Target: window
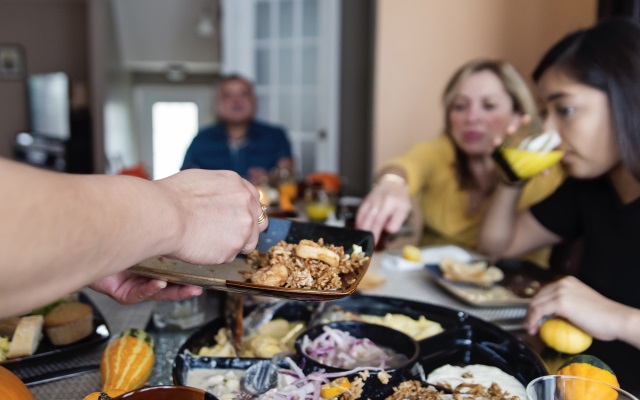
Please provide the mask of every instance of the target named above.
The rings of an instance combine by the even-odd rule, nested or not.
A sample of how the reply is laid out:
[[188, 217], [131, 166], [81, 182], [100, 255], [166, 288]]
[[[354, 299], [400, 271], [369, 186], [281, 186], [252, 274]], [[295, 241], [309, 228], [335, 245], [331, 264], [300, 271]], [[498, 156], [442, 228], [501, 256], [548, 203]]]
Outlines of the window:
[[177, 173], [180, 169], [187, 149], [198, 130], [198, 108], [195, 102], [155, 102], [152, 107], [153, 171], [153, 179], [160, 179]]
[[337, 171], [339, 148], [338, 138], [339, 104], [340, 0], [225, 0], [226, 15], [233, 15], [232, 23], [226, 24], [223, 39], [223, 67], [225, 71], [244, 73], [254, 80], [258, 104], [258, 118], [287, 128], [298, 171], [303, 176], [312, 171]]

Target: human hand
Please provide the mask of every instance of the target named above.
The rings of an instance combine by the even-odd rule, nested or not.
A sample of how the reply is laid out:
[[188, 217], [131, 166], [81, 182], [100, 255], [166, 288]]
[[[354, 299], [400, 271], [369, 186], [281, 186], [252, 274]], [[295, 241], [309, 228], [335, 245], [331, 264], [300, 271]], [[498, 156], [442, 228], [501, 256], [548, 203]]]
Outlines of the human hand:
[[263, 168], [259, 167], [253, 167], [248, 169], [248, 179], [254, 186], [258, 186], [263, 185], [268, 183], [269, 179], [269, 175], [267, 171]]
[[121, 304], [134, 304], [142, 301], [151, 299], [156, 300], [181, 300], [202, 294], [202, 288], [188, 285], [180, 285], [168, 284], [167, 282], [138, 275], [128, 271], [124, 271], [102, 278], [89, 286], [89, 287], [98, 292], [108, 295]]
[[259, 232], [267, 228], [268, 219], [259, 224], [258, 218], [262, 213], [258, 189], [232, 171], [211, 171], [190, 169], [155, 182], [167, 193], [177, 206], [178, 212], [177, 220], [182, 224], [181, 229], [174, 229], [176, 233], [173, 238], [173, 244], [167, 256], [194, 263], [217, 264], [230, 262], [240, 253], [247, 253], [256, 248]]
[[390, 181], [383, 181], [376, 185], [367, 196], [359, 208], [356, 218], [356, 228], [373, 232], [376, 244], [380, 238], [383, 229], [390, 233], [394, 233], [398, 231], [408, 216], [411, 209], [411, 201], [408, 190], [406, 185]]
[[538, 330], [540, 321], [544, 316], [553, 315], [563, 317], [595, 338], [606, 341], [617, 339], [626, 318], [629, 307], [613, 301], [603, 296], [573, 276], [569, 276], [543, 287], [530, 304], [526, 315], [525, 327], [531, 335], [536, 334]]

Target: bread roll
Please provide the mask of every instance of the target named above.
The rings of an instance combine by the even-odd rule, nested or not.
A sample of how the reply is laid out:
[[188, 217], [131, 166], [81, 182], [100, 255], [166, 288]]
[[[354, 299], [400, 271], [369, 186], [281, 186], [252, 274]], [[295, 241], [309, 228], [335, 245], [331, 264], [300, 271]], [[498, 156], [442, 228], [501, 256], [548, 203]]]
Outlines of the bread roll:
[[20, 320], [12, 338], [8, 354], [8, 358], [13, 358], [33, 355], [37, 348], [42, 337], [43, 317], [40, 315], [22, 317]]
[[46, 334], [53, 344], [57, 346], [70, 344], [78, 341], [90, 335], [93, 331], [93, 310], [89, 305], [79, 302], [72, 302], [70, 303], [64, 303], [57, 306], [45, 316], [44, 325]]

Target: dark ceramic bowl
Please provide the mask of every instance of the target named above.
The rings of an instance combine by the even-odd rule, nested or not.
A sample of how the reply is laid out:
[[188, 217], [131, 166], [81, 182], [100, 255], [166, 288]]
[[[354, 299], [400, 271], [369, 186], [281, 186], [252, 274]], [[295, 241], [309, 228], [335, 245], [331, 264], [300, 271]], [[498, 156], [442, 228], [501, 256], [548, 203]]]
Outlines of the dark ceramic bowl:
[[[379, 380], [376, 368], [368, 368], [370, 375], [365, 381], [361, 398], [380, 398], [375, 395], [388, 387], [395, 387], [403, 380], [406, 373], [415, 363], [419, 355], [419, 344], [414, 339], [402, 332], [380, 325], [367, 323], [359, 321], [339, 321], [315, 326], [301, 333], [296, 340], [295, 347], [298, 355], [302, 357], [302, 370], [307, 374], [314, 371], [323, 370], [327, 372], [347, 372], [347, 369], [335, 367], [321, 363], [308, 354], [302, 347], [305, 335], [313, 340], [323, 333], [325, 326], [348, 332], [354, 338], [367, 338], [380, 347], [391, 350], [399, 354], [406, 356], [406, 360], [400, 365], [385, 370], [390, 376], [388, 382], [384, 383]], [[359, 373], [348, 374], [349, 380], [353, 380]]]
[[132, 391], [115, 398], [114, 400], [218, 400], [218, 398], [209, 393], [199, 389], [183, 386], [155, 386]]
[[[391, 373], [392, 372], [410, 367], [415, 363], [419, 353], [419, 346], [417, 342], [409, 336], [399, 331], [380, 325], [357, 321], [339, 321], [326, 324], [317, 325], [301, 333], [296, 340], [295, 345], [297, 353], [303, 357], [306, 371], [323, 369], [328, 372], [338, 372], [349, 371], [347, 369], [324, 364], [310, 355], [302, 348], [303, 344], [303, 339], [306, 335], [311, 341], [324, 333], [324, 328], [327, 327], [347, 332], [353, 337], [358, 338], [367, 338], [377, 345], [384, 348], [406, 357], [406, 361], [384, 370]], [[378, 370], [372, 367], [371, 370]]]

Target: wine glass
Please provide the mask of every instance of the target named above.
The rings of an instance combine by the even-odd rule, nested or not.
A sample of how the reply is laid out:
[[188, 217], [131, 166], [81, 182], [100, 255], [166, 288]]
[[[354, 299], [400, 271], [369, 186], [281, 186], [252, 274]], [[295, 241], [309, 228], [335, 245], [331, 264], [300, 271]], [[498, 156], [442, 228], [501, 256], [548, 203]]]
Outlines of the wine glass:
[[551, 167], [562, 159], [564, 151], [557, 149], [561, 142], [560, 134], [553, 130], [544, 130], [542, 121], [536, 117], [522, 123], [515, 132], [507, 136], [501, 145], [493, 152], [492, 156], [500, 172], [508, 183], [517, 183], [530, 178]]

